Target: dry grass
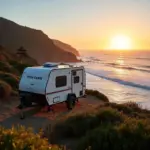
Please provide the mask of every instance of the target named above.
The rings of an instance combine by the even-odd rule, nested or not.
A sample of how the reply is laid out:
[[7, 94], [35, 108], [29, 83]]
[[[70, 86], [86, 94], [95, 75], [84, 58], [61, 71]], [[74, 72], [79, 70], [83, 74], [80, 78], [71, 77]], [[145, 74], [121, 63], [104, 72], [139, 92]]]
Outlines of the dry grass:
[[76, 140], [75, 145], [77, 150], [83, 150], [90, 146], [91, 146], [91, 150], [107, 150], [112, 149], [117, 150], [121, 149], [124, 150], [128, 149], [135, 150], [133, 149], [144, 150], [148, 150], [149, 146], [150, 136], [150, 111], [142, 109], [135, 103], [118, 104], [110, 103], [104, 103], [104, 105], [97, 106], [92, 109], [87, 109], [83, 112], [72, 113], [69, 117], [68, 115], [64, 120], [57, 123], [54, 129], [56, 139], [54, 140], [61, 139], [68, 139]]
[[18, 89], [19, 77], [13, 74], [9, 73], [7, 73], [0, 71], [0, 79], [4, 81], [10, 85], [14, 90], [17, 90]]
[[11, 94], [12, 90], [11, 86], [5, 82], [0, 80], [0, 99], [4, 99], [3, 100], [8, 98]]
[[103, 95], [105, 94], [98, 92], [100, 91], [94, 90], [86, 89], [86, 94], [89, 95], [94, 96], [98, 99], [104, 102], [109, 102], [109, 100], [106, 95]]

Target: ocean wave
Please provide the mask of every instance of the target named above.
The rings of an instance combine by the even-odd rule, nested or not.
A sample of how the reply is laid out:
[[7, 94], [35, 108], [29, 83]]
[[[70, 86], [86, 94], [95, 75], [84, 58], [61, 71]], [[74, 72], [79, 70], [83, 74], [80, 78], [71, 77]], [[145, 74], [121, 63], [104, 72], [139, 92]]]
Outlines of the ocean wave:
[[[116, 68], [130, 70], [135, 70], [139, 71], [146, 72], [150, 73], [150, 70], [138, 68], [137, 67], [133, 67], [122, 65], [115, 63], [109, 63], [105, 64]], [[150, 66], [143, 66], [141, 67], [150, 68]]]
[[89, 61], [94, 62], [92, 61], [97, 61], [98, 62], [102, 60], [99, 59], [94, 57], [90, 57], [89, 59], [88, 57]]
[[150, 68], [150, 65], [144, 65], [141, 67]]
[[90, 72], [91, 71], [85, 71], [88, 73], [95, 76], [105, 79], [111, 81], [116, 82], [120, 84], [129, 86], [137, 88], [140, 88], [146, 90], [150, 90], [150, 86], [138, 84], [138, 83], [131, 82], [122, 80], [117, 78], [113, 78], [105, 76]]
[[138, 57], [134, 59], [146, 60], [150, 61], [150, 58], [144, 57], [146, 58], [142, 57], [144, 58]]

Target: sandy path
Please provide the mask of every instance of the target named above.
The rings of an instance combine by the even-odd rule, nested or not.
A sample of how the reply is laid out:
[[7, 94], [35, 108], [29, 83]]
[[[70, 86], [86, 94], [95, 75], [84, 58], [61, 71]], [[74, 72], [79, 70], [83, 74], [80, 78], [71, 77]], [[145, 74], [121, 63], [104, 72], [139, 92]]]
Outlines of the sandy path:
[[16, 110], [16, 106], [20, 105], [19, 104], [19, 101], [17, 97], [11, 97], [11, 100], [7, 100], [4, 102], [0, 100], [0, 122], [1, 122], [6, 119], [14, 115], [20, 111], [17, 109]]
[[[79, 103], [76, 106], [72, 111], [68, 111], [66, 107], [65, 103], [58, 104], [54, 106], [54, 112], [51, 112], [39, 111], [32, 115], [28, 115], [24, 120], [20, 120], [19, 115], [19, 111], [16, 107], [19, 103], [20, 102], [15, 99], [13, 102], [10, 102], [6, 104], [1, 104], [0, 109], [0, 125], [5, 126], [3, 127], [9, 128], [13, 125], [21, 124], [27, 127], [32, 127], [36, 133], [37, 132], [38, 132], [40, 128], [44, 128], [48, 125], [46, 124], [52, 124], [56, 122], [56, 120], [63, 118], [64, 118], [73, 114], [74, 114], [86, 111], [98, 105], [103, 104], [101, 101], [91, 96], [87, 96], [87, 98], [83, 98], [79, 99]], [[28, 108], [28, 110], [32, 111], [36, 108]]]

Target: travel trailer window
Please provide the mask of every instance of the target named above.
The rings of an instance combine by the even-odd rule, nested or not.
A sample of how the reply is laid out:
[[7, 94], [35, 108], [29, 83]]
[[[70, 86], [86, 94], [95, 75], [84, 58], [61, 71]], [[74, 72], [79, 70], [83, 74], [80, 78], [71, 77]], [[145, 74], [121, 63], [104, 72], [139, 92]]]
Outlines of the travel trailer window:
[[57, 77], [56, 78], [56, 86], [57, 88], [62, 87], [67, 85], [67, 76], [59, 76]]
[[79, 83], [79, 76], [75, 76], [77, 77], [74, 77], [74, 83]]

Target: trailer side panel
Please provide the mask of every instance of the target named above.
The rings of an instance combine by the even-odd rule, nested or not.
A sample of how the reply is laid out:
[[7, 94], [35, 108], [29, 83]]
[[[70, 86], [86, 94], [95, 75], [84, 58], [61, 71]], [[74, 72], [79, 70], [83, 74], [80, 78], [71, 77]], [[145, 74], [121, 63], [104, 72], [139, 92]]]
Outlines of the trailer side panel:
[[45, 90], [46, 84], [48, 80], [48, 77], [50, 73], [50, 70], [36, 67], [29, 67], [25, 69], [22, 75], [22, 77], [19, 84], [19, 91], [28, 92], [37, 94], [41, 94], [45, 95]]
[[67, 100], [68, 93], [71, 93], [72, 92], [71, 81], [71, 72], [70, 68], [66, 68], [68, 69], [55, 69], [51, 71], [47, 85], [46, 90], [46, 97], [49, 104], [50, 105], [57, 103], [59, 103]]

